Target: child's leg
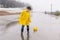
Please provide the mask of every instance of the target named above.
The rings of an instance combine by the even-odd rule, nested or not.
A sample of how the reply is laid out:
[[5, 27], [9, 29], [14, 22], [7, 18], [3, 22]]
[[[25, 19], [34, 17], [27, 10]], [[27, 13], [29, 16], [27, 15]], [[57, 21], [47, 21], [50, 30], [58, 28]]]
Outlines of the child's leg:
[[29, 34], [29, 25], [27, 25], [27, 31]]
[[21, 32], [21, 34], [24, 30], [24, 25], [22, 25]]

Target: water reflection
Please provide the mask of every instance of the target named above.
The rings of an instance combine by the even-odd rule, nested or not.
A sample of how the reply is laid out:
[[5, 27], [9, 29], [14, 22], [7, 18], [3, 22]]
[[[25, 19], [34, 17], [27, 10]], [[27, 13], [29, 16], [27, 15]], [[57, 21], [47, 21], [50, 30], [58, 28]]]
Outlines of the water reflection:
[[29, 33], [27, 33], [27, 40], [29, 40]]
[[22, 40], [24, 40], [24, 37], [22, 32], [21, 35]]
[[[24, 36], [22, 32], [21, 35], [22, 40], [24, 40]], [[27, 40], [29, 40], [29, 33], [27, 33]]]

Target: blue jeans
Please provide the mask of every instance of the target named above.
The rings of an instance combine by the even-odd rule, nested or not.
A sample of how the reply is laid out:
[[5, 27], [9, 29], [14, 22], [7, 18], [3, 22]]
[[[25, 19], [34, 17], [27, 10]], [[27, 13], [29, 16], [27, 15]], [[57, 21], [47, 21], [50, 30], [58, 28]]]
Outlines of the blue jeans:
[[[21, 32], [25, 31], [24, 30], [24, 26], [26, 25], [22, 25]], [[29, 34], [29, 25], [27, 25], [27, 31]]]

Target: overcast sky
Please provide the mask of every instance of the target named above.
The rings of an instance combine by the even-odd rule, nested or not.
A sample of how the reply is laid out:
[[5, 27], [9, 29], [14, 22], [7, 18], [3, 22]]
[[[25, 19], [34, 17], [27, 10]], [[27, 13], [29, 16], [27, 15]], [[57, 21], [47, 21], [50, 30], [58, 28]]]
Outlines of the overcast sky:
[[33, 10], [43, 11], [47, 10], [45, 11], [51, 11], [51, 2], [52, 4], [53, 11], [59, 10], [60, 12], [60, 0], [17, 0], [19, 1], [29, 3], [31, 5], [33, 5], [31, 6], [35, 9]]

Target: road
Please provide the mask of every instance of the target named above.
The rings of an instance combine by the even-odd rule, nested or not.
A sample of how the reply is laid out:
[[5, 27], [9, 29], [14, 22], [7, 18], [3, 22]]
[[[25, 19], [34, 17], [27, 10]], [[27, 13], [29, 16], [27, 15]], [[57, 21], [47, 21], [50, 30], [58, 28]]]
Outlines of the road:
[[[30, 29], [29, 40], [60, 40], [60, 18], [58, 19], [57, 19], [53, 16], [47, 14], [41, 13], [31, 13], [31, 17], [32, 21], [30, 25]], [[21, 26], [18, 22], [19, 15], [9, 15], [5, 16], [0, 16], [0, 40], [22, 40], [21, 35]], [[23, 34], [24, 40], [27, 40], [27, 36], [26, 27], [24, 29], [24, 33]], [[37, 32], [33, 32], [33, 27], [36, 26], [38, 27], [38, 31]]]

